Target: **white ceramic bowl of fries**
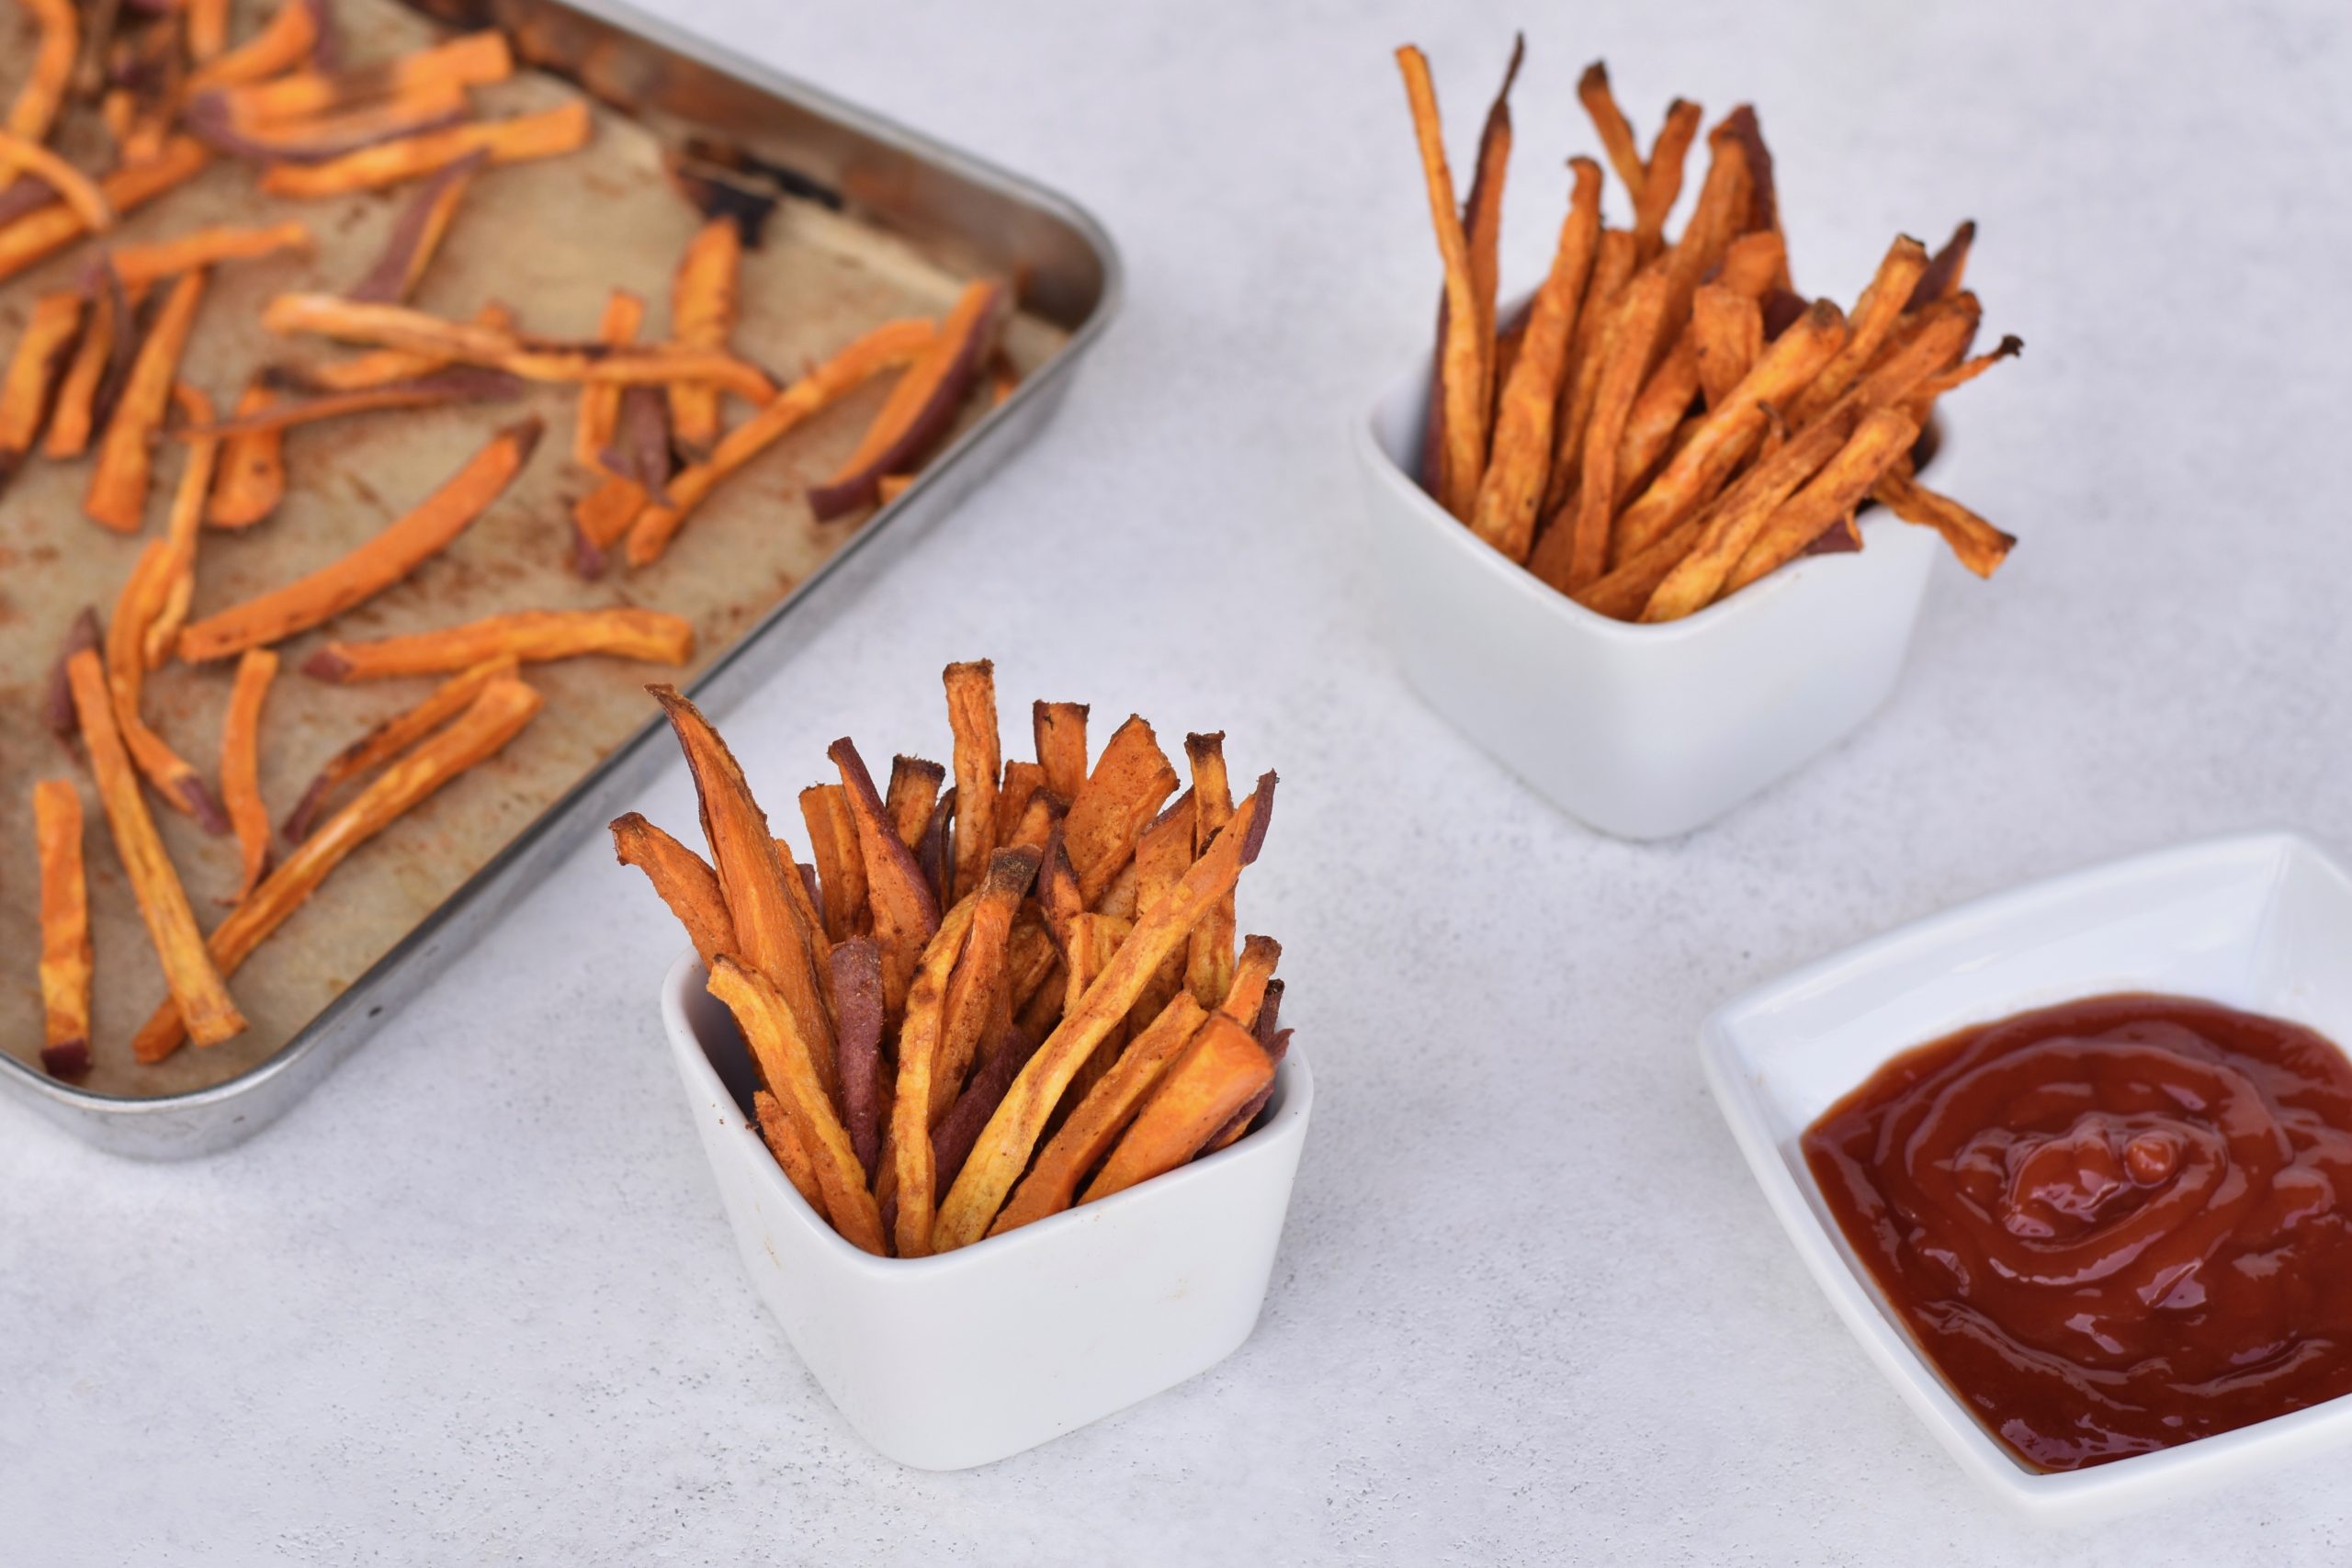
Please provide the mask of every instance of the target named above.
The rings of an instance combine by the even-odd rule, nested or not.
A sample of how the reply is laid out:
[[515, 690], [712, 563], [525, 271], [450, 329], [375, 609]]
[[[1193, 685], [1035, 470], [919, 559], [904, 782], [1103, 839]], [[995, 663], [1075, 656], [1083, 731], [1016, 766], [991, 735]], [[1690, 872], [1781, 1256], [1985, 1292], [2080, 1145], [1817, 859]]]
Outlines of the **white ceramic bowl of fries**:
[[952, 1253], [917, 1259], [877, 1258], [847, 1243], [794, 1190], [746, 1112], [753, 1070], [729, 1011], [706, 992], [703, 966], [690, 952], [668, 974], [662, 1013], [684, 1089], [750, 1280], [811, 1373], [853, 1427], [882, 1454], [918, 1469], [956, 1471], [1002, 1460], [1099, 1419], [1205, 1371], [1237, 1349], [1253, 1330], [1268, 1285], [1314, 1098], [1313, 1076], [1301, 1050], [1287, 1052], [1260, 1125], [1229, 1147], [1138, 1186]]

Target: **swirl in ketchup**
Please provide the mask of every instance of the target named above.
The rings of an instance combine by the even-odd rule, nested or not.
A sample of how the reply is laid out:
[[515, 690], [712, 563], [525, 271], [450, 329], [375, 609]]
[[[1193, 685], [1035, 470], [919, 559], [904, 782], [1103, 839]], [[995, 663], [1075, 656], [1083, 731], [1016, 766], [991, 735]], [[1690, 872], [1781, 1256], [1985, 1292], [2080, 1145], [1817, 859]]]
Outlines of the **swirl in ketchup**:
[[1928, 1359], [1989, 1430], [2028, 1464], [2049, 1471], [2081, 1469], [2231, 1430], [2352, 1393], [2352, 1060], [2325, 1038], [2302, 1026], [2189, 998], [2114, 995], [2035, 1011], [1959, 1033], [1896, 1057], [1807, 1129], [1802, 1148], [1832, 1213]]

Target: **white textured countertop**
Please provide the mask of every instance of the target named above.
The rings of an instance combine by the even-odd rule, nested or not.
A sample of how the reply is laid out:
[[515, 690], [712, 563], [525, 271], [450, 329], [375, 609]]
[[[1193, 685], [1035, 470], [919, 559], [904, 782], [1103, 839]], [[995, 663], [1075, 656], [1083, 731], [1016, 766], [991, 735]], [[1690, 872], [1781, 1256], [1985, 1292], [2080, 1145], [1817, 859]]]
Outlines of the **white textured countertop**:
[[[1321, 1095], [1272, 1294], [1256, 1337], [1210, 1374], [1044, 1449], [973, 1473], [922, 1475], [874, 1457], [831, 1410], [745, 1286], [658, 1031], [654, 990], [680, 934], [646, 889], [594, 842], [276, 1129], [216, 1159], [152, 1168], [98, 1155], [10, 1103], [0, 1108], [0, 1557], [12, 1563], [981, 1562], [2000, 1562], [2343, 1561], [2352, 1545], [2342, 1457], [2090, 1536], [2029, 1532], [1968, 1483], [1849, 1341], [1778, 1233], [1701, 1083], [1692, 1034], [1714, 1001], [1798, 962], [1961, 898], [2119, 853], [2246, 825], [2290, 824], [2352, 851], [2352, 541], [2342, 457], [2352, 249], [2352, 19], [2339, 6], [2074, 5], [1406, 6], [784, 6], [680, 0], [684, 23], [1062, 188], [1110, 226], [1130, 268], [1125, 313], [1046, 435], [758, 695], [722, 717], [753, 776], [776, 796], [820, 773], [823, 743], [851, 728], [872, 754], [946, 744], [936, 677], [950, 659], [993, 654], [1007, 700], [1072, 695], [1172, 730], [1224, 727], [1238, 770], [1281, 769], [1283, 809], [1243, 896], [1244, 926], [1274, 933]], [[1436, 270], [1389, 48], [1411, 36], [1432, 51], [1460, 158], [1517, 20], [1531, 25], [1506, 273], [1530, 274], [1557, 222], [1561, 155], [1591, 145], [1570, 91], [1580, 64], [1604, 53], [1645, 134], [1667, 96], [1758, 103], [1775, 146], [1798, 283], [1849, 299], [1892, 232], [1983, 222], [1971, 279], [2027, 357], [1952, 400], [1945, 484], [2024, 539], [1994, 585], [1943, 570], [1894, 702], [1859, 739], [1687, 841], [1630, 848], [1567, 822], [1464, 744], [1400, 685], [1380, 643], [1344, 431], [1426, 332]], [[692, 807], [675, 767], [643, 807], [683, 829]]]

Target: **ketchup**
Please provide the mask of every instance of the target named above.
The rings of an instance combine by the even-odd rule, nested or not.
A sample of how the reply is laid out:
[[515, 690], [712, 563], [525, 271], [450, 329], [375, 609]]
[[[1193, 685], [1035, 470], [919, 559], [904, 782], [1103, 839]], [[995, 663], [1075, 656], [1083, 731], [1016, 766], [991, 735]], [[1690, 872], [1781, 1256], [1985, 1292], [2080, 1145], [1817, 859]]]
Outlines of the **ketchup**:
[[2322, 1035], [2295, 1024], [2190, 998], [2132, 994], [2080, 1000], [1965, 1031], [1897, 1056], [1808, 1128], [1801, 1146], [1832, 1214], [1926, 1357], [1983, 1425], [2029, 1466], [2052, 1472], [2085, 1468], [2231, 1430], [2352, 1393], [2352, 1060]]

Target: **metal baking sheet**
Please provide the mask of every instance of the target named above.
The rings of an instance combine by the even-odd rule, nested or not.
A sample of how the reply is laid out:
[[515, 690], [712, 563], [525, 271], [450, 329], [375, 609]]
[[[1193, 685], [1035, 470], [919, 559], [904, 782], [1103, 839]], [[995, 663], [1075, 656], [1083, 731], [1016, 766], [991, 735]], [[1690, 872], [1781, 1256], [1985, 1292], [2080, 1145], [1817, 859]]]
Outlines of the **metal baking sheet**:
[[[586, 152], [484, 173], [415, 302], [459, 317], [498, 299], [537, 334], [591, 336], [610, 288], [634, 288], [661, 322], [674, 258], [699, 220], [662, 175], [660, 152], [691, 131], [724, 138], [840, 191], [843, 209], [787, 201], [745, 261], [740, 352], [787, 377], [865, 328], [899, 314], [938, 314], [972, 276], [1017, 278], [1023, 308], [1002, 340], [1022, 384], [993, 410], [977, 400], [959, 435], [897, 502], [868, 517], [816, 523], [801, 491], [843, 457], [875, 407], [876, 389], [812, 422], [718, 491], [653, 568], [583, 582], [568, 567], [569, 504], [594, 481], [568, 459], [573, 394], [543, 387], [518, 402], [369, 417], [296, 431], [287, 440], [291, 488], [277, 516], [243, 533], [205, 531], [193, 616], [241, 600], [340, 555], [423, 498], [502, 423], [536, 411], [548, 432], [527, 472], [454, 547], [399, 587], [288, 644], [264, 721], [263, 793], [279, 818], [332, 751], [431, 687], [424, 680], [331, 687], [295, 672], [320, 640], [414, 631], [513, 608], [640, 604], [689, 615], [699, 645], [685, 671], [590, 659], [532, 669], [548, 707], [504, 753], [458, 780], [357, 852], [232, 978], [252, 1026], [234, 1041], [143, 1067], [130, 1061], [128, 1036], [164, 995], [160, 974], [86, 777], [31, 719], [66, 622], [85, 603], [107, 612], [139, 547], [79, 515], [89, 463], [30, 462], [0, 507], [0, 700], [18, 719], [0, 746], [0, 887], [36, 886], [29, 786], [51, 773], [83, 779], [96, 965], [94, 1072], [77, 1086], [41, 1074], [37, 913], [28, 896], [0, 899], [0, 944], [21, 958], [0, 995], [0, 1083], [102, 1146], [135, 1156], [175, 1158], [224, 1146], [267, 1124], [586, 830], [600, 826], [661, 762], [642, 682], [673, 678], [718, 707], [760, 678], [1041, 423], [1116, 303], [1117, 261], [1099, 226], [1067, 200], [606, 4], [500, 0], [426, 8], [457, 27], [503, 26], [532, 69], [483, 95], [485, 113], [526, 112], [586, 89], [597, 106], [597, 134]], [[268, 337], [255, 318], [273, 293], [345, 288], [367, 268], [405, 191], [297, 203], [259, 197], [249, 166], [223, 164], [123, 225], [127, 241], [212, 222], [301, 216], [319, 235], [318, 253], [217, 268], [182, 375], [226, 408], [253, 367], [334, 351]], [[169, 665], [150, 678], [150, 721], [211, 778], [230, 668]], [[349, 59], [378, 59], [447, 30], [399, 0], [337, 0]], [[234, 886], [235, 847], [158, 806], [158, 825], [200, 911]], [[1, 288], [0, 333], [79, 262], [69, 256]], [[147, 533], [157, 532], [181, 453], [161, 450]]]

